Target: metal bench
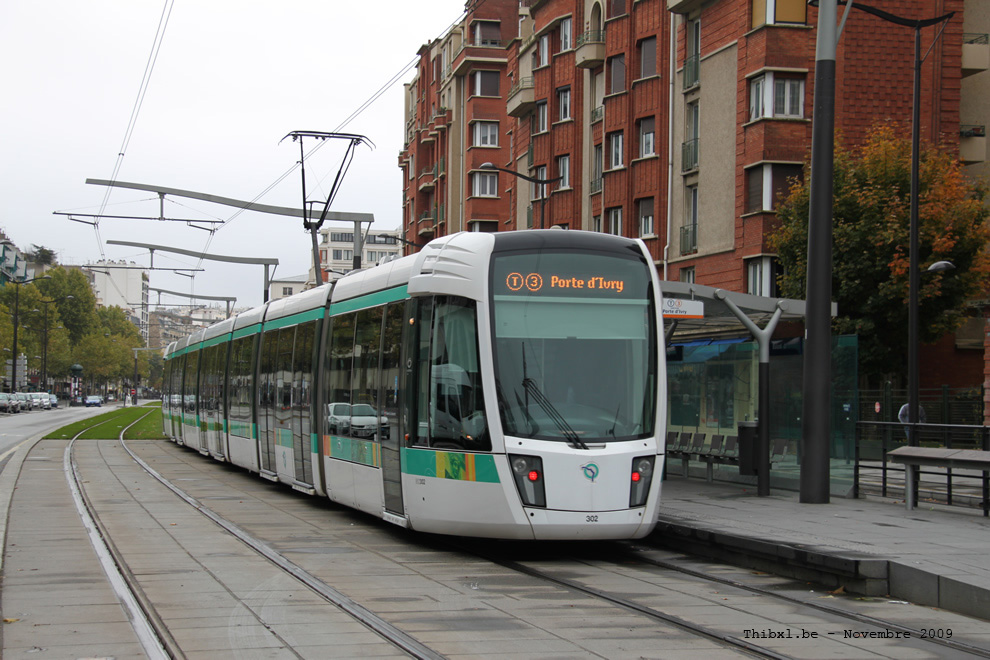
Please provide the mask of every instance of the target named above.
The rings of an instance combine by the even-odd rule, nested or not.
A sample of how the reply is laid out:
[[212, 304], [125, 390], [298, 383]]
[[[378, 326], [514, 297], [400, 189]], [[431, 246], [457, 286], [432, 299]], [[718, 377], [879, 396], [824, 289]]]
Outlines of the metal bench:
[[904, 446], [886, 453], [890, 461], [903, 464], [905, 468], [905, 497], [908, 510], [915, 508], [917, 496], [917, 488], [918, 468], [922, 466], [939, 467], [950, 469], [968, 469], [982, 472], [982, 508], [984, 516], [990, 516], [990, 463], [990, 451], [967, 449], [956, 449]]

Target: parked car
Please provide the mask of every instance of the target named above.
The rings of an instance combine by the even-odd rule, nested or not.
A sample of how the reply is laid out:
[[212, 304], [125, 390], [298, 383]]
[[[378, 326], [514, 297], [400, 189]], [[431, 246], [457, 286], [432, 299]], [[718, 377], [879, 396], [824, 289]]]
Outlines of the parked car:
[[19, 403], [21, 410], [31, 410], [32, 406], [32, 401], [28, 394], [20, 392], [15, 395]]
[[0, 412], [5, 412], [10, 413], [19, 412], [19, 405], [16, 401], [15, 397], [12, 401], [10, 393], [0, 393]]
[[54, 408], [58, 408], [58, 399], [57, 395], [53, 394], [50, 394], [49, 397], [50, 403], [50, 407], [54, 409]]
[[50, 400], [47, 393], [35, 392], [37, 393], [31, 393], [32, 405], [34, 408], [46, 410], [50, 408]]
[[90, 395], [85, 398], [85, 407], [102, 407], [102, 397], [95, 395]]

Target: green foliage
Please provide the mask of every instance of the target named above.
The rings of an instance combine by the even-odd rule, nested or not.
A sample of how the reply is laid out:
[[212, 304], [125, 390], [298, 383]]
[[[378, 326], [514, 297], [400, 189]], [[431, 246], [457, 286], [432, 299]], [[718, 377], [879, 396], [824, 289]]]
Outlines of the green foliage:
[[[871, 380], [905, 372], [907, 341], [910, 199], [910, 140], [897, 137], [908, 133], [890, 124], [880, 124], [871, 131], [864, 146], [855, 155], [836, 143], [834, 169], [833, 260], [832, 300], [837, 303], [839, 316], [833, 321], [833, 332], [860, 336], [860, 372]], [[990, 227], [984, 187], [967, 182], [957, 161], [934, 147], [925, 147], [920, 155], [919, 227], [921, 282], [919, 293], [920, 339], [928, 343], [957, 328], [963, 319], [966, 300], [984, 295], [990, 267]], [[780, 283], [784, 297], [805, 298], [807, 259], [807, 227], [811, 176], [804, 176], [805, 183], [795, 185], [776, 211], [780, 229], [771, 240], [785, 271]], [[939, 273], [926, 273], [927, 266], [941, 259], [953, 262], [957, 270]]]

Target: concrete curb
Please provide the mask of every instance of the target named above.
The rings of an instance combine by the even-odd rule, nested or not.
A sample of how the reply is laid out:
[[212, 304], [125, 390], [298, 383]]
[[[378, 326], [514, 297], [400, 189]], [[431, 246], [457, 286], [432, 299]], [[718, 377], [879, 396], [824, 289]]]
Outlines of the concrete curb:
[[816, 582], [833, 589], [842, 587], [848, 592], [872, 596], [886, 596], [922, 605], [931, 606], [982, 619], [990, 612], [990, 585], [981, 585], [959, 579], [959, 575], [944, 574], [944, 567], [933, 565], [910, 565], [900, 560], [824, 546], [814, 546], [729, 533], [711, 526], [687, 524], [681, 518], [666, 518], [661, 516], [656, 529], [649, 539], [652, 544], [670, 550], [698, 555], [733, 564], [791, 578]]

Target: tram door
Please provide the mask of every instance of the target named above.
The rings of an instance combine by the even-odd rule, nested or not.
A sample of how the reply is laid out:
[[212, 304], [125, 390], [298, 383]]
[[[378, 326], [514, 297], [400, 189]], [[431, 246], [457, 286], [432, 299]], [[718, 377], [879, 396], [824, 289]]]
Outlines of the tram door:
[[385, 314], [381, 353], [382, 395], [380, 400], [383, 415], [387, 420], [387, 425], [381, 429], [381, 455], [384, 492], [384, 506], [386, 511], [400, 516], [404, 514], [401, 479], [401, 435], [399, 397], [400, 385], [405, 371], [402, 365], [402, 335], [405, 327], [406, 307], [413, 309], [413, 301], [400, 301], [389, 304]]
[[261, 358], [257, 390], [258, 402], [257, 408], [258, 414], [258, 435], [260, 462], [260, 466], [263, 473], [274, 474], [276, 470], [275, 459], [275, 422], [274, 408], [276, 404], [276, 365], [278, 345], [278, 331], [268, 331], [263, 334], [260, 344]]
[[295, 345], [293, 355], [292, 384], [292, 419], [294, 474], [295, 481], [310, 486], [314, 484], [312, 465], [312, 411], [314, 346], [317, 327], [316, 320], [298, 325], [295, 335]]

